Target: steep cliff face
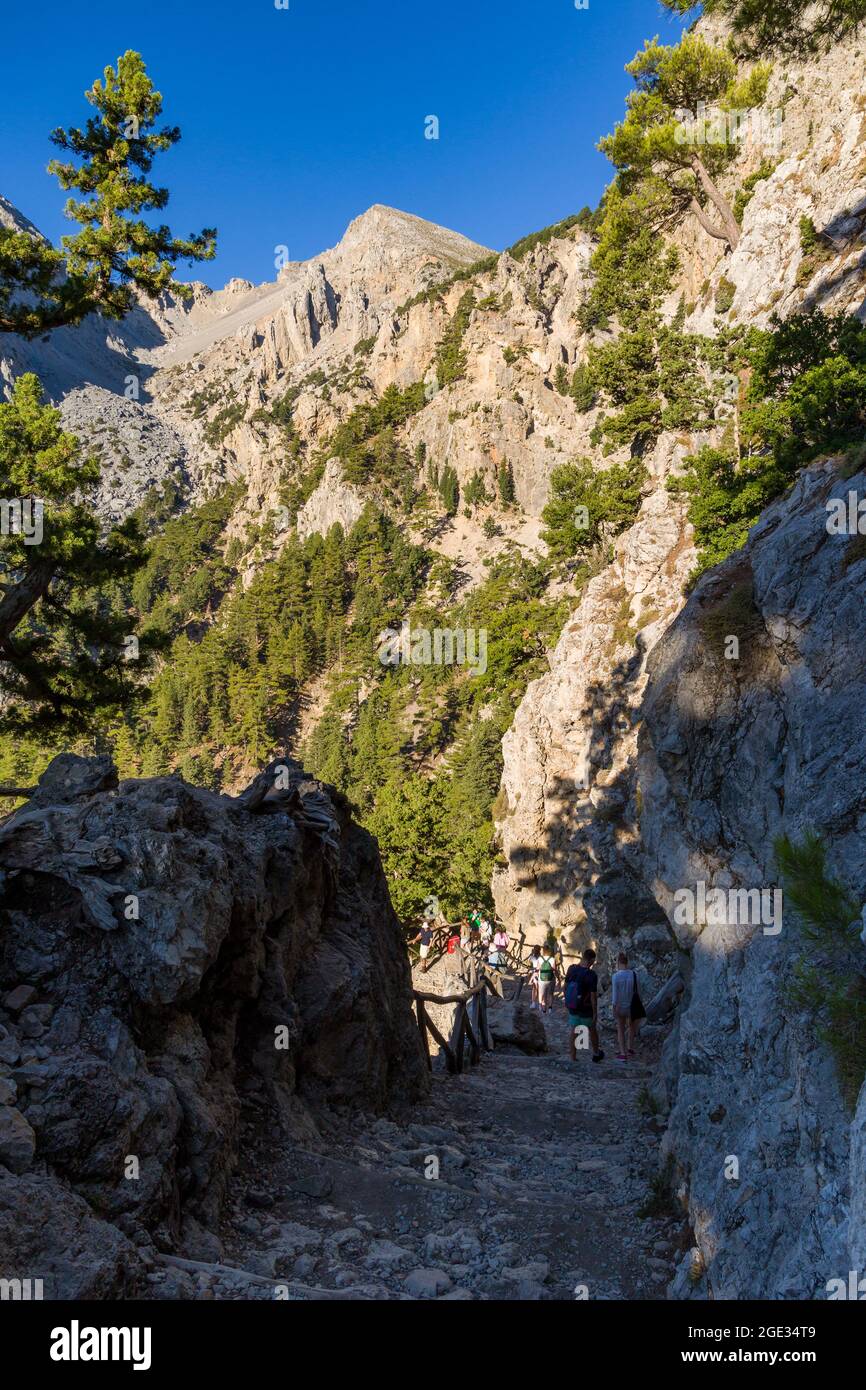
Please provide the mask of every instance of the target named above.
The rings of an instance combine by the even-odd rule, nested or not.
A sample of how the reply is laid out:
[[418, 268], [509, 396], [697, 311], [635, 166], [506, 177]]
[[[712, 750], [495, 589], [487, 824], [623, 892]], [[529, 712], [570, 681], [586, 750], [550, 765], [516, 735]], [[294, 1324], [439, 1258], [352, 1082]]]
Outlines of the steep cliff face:
[[[849, 536], [827, 534], [827, 500], [864, 489], [864, 474], [845, 478], [832, 459], [803, 473], [790, 496], [768, 510], [744, 549], [704, 578], [649, 660], [649, 684], [643, 701], [637, 777], [642, 796], [640, 828], [644, 880], [662, 904], [689, 962], [686, 1001], [677, 1031], [669, 1040], [663, 1078], [671, 1108], [666, 1147], [681, 1165], [706, 1281], [696, 1283], [684, 1272], [676, 1291], [721, 1297], [822, 1297], [829, 1279], [845, 1276], [862, 1244], [866, 1210], [833, 1063], [809, 1016], [792, 994], [792, 967], [806, 954], [821, 962], [821, 948], [804, 942], [789, 904], [776, 917], [742, 913], [730, 890], [778, 887], [773, 841], [783, 834], [799, 842], [807, 831], [817, 832], [830, 848], [830, 867], [860, 902], [866, 899], [862, 714], [866, 683], [866, 620], [863, 608], [864, 565]], [[673, 895], [701, 884], [726, 890], [724, 912], [676, 912]], [[739, 637], [739, 657], [726, 659], [723, 630]], [[862, 1144], [862, 1107], [853, 1142]], [[732, 1181], [729, 1156], [738, 1159], [738, 1178]]]
[[272, 766], [237, 800], [215, 796], [170, 778], [119, 785], [109, 761], [64, 755], [51, 764], [30, 804], [7, 821], [0, 834], [4, 895], [0, 967], [0, 1275], [43, 1278], [46, 1298], [107, 1296], [139, 1290], [150, 1250], [195, 1254], [204, 1239], [211, 1248], [243, 1118], [272, 1143], [313, 1132], [322, 1106], [341, 1104], [382, 1111], [423, 1095], [428, 1079], [409, 1005], [410, 975], [374, 841], [353, 823], [346, 805], [290, 762]]
[[[278, 504], [285, 479], [285, 436], [261, 415], [289, 391], [293, 397], [293, 423], [304, 446], [317, 449], [354, 408], [380, 396], [389, 387], [425, 382], [427, 401], [406, 425], [405, 440], [411, 453], [422, 443], [430, 459], [455, 468], [462, 487], [478, 472], [495, 497], [497, 467], [506, 460], [512, 464], [517, 502], [534, 519], [546, 501], [550, 472], [557, 463], [588, 449], [593, 417], [578, 415], [571, 400], [554, 390], [552, 379], [558, 364], [570, 365], [579, 355], [573, 314], [586, 290], [590, 243], [581, 231], [550, 240], [518, 258], [493, 255], [456, 234], [391, 209], [375, 207], [351, 224], [339, 246], [312, 262], [284, 268], [276, 286], [260, 286], [227, 315], [216, 315], [148, 357], [154, 409], [170, 418], [191, 442], [198, 441], [228, 403], [236, 408], [219, 448], [224, 472], [247, 481], [243, 515], [257, 518]], [[440, 391], [435, 356], [468, 288], [474, 297], [460, 345], [466, 359], [465, 371]], [[529, 538], [521, 533], [522, 519], [502, 517], [506, 537], [537, 543], [537, 528]], [[483, 539], [476, 524], [472, 540], [495, 551]], [[470, 265], [484, 267], [467, 279]]]
[[[663, 435], [646, 462], [651, 478], [638, 519], [616, 542], [613, 564], [587, 584], [542, 677], [530, 685], [503, 744], [505, 763], [497, 812], [503, 859], [493, 884], [498, 910], [540, 941], [552, 925], [570, 952], [592, 940], [601, 942], [603, 971], [624, 945], [648, 988], [678, 969], [688, 984], [660, 1083], [660, 1095], [672, 1106], [667, 1149], [675, 1157], [699, 1255], [683, 1264], [676, 1296], [750, 1297], [814, 1296], [863, 1257], [863, 1099], [852, 1129], [829, 1054], [806, 1019], [793, 1010], [786, 980], [803, 948], [790, 913], [778, 938], [728, 923], [690, 933], [673, 927], [674, 892], [702, 881], [721, 886], [776, 886], [773, 837], [814, 827], [829, 845], [833, 867], [855, 896], [865, 897], [860, 764], [861, 649], [862, 565], [825, 528], [827, 494], [859, 486], [839, 478], [832, 463], [811, 468], [789, 497], [769, 510], [745, 550], [701, 582], [685, 609], [684, 582], [694, 565], [693, 534], [664, 482], [709, 435]], [[724, 180], [729, 197], [764, 160], [775, 165], [744, 207], [741, 242], [732, 254], [689, 223], [676, 233], [681, 269], [666, 312], [683, 311], [685, 329], [711, 334], [736, 323], [761, 325], [804, 305], [864, 316], [863, 268], [866, 221], [866, 148], [860, 47], [855, 38], [806, 63], [776, 65], [767, 94], [764, 130], [779, 129], [776, 148], [747, 143]], [[739, 663], [722, 659], [717, 630], [736, 631], [748, 619]], [[803, 216], [825, 234], [820, 255], [811, 257], [800, 242]], [[727, 1155], [739, 1157], [740, 1182], [725, 1177]], [[703, 33], [724, 35], [702, 20]]]
[[[275, 281], [258, 286], [236, 279], [218, 293], [194, 283], [192, 301], [144, 304], [119, 325], [94, 318], [80, 328], [59, 330], [31, 344], [0, 334], [0, 378], [7, 391], [16, 374], [34, 370], [84, 445], [98, 450], [104, 466], [98, 508], [114, 520], [138, 506], [150, 490], [171, 480], [181, 497], [196, 503], [230, 480], [246, 484], [235, 523], [236, 533], [281, 505], [284, 484], [303, 473], [304, 463], [287, 466], [285, 433], [267, 412], [291, 392], [293, 428], [310, 457], [354, 408], [376, 399], [389, 386], [425, 382], [427, 401], [404, 429], [407, 449], [425, 445], [429, 459], [454, 468], [463, 487], [477, 472], [495, 499], [498, 466], [510, 462], [519, 512], [498, 514], [502, 537], [484, 537], [478, 516], [457, 540], [445, 530], [440, 549], [463, 558], [500, 553], [509, 540], [538, 553], [540, 516], [555, 465], [589, 452], [594, 412], [581, 416], [552, 383], [557, 366], [571, 367], [583, 350], [573, 314], [586, 293], [591, 244], [577, 228], [513, 255], [496, 255], [461, 235], [394, 209], [377, 205], [352, 222], [336, 247], [307, 262], [286, 262]], [[468, 288], [474, 297], [461, 341], [467, 369], [440, 391], [434, 358]], [[39, 235], [9, 203], [1, 203], [0, 216]], [[333, 506], [319, 508], [326, 526]]]
[[611, 945], [644, 944], [645, 988], [660, 984], [669, 964], [669, 935], [659, 928], [664, 916], [627, 862], [637, 838], [634, 767], [648, 652], [682, 602], [682, 586], [694, 562], [694, 550], [684, 541], [682, 511], [657, 490], [645, 501], [636, 524], [617, 541], [615, 562], [589, 582], [551, 657], [551, 671], [531, 685], [503, 742], [504, 761], [501, 836], [504, 864], [493, 884], [498, 909], [505, 919], [524, 929], [529, 940], [542, 941], [551, 927], [560, 935], [565, 947], [575, 951], [592, 937], [604, 936]]
[[[592, 853], [585, 841], [597, 835], [590, 808], [611, 795], [602, 789], [632, 760], [646, 657], [683, 601], [683, 582], [695, 564], [690, 529], [664, 488], [667, 480], [708, 436], [664, 434], [645, 461], [652, 483], [633, 529], [618, 540], [613, 567], [589, 585], [551, 658], [551, 673], [530, 686], [505, 745], [501, 834], [507, 863], [496, 882], [497, 904], [529, 929], [547, 922], [569, 928], [585, 920], [578, 898], [600, 873], [621, 871], [620, 845], [613, 856]], [[862, 92], [862, 64], [855, 38], [819, 58], [792, 68], [776, 64], [756, 129], [768, 141], [748, 140], [726, 176], [725, 188], [730, 197], [762, 160], [779, 161], [768, 177], [757, 183], [743, 215], [742, 240], [728, 255], [692, 221], [677, 229], [678, 281], [667, 308], [671, 316], [682, 301], [685, 330], [711, 334], [733, 323], [766, 325], [772, 313], [812, 305], [834, 312], [865, 313], [863, 270], [866, 259], [866, 124]], [[799, 217], [808, 215], [829, 237], [819, 264], [813, 266], [800, 244]], [[598, 710], [620, 708], [625, 683], [632, 719], [599, 718]], [[564, 836], [571, 848], [544, 866], [544, 850]], [[719, 314], [715, 296], [723, 279], [728, 282], [728, 309]], [[716, 24], [701, 20], [701, 33], [724, 37]], [[556, 796], [578, 783], [575, 796]], [[722, 428], [727, 414], [723, 406], [716, 414]], [[565, 811], [583, 823], [571, 826]], [[537, 859], [539, 872], [526, 867]]]

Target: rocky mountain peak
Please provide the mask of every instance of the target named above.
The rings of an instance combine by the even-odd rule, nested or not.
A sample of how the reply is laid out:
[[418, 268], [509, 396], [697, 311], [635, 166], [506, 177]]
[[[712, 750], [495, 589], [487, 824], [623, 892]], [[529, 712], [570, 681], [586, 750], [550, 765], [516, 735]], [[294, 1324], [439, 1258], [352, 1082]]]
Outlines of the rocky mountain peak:
[[0, 226], [16, 231], [25, 231], [40, 239], [44, 239], [38, 230], [10, 201], [0, 194]]
[[336, 250], [345, 253], [370, 242], [410, 256], [425, 253], [444, 262], [467, 265], [491, 253], [489, 249], [456, 232], [417, 216], [382, 204], [375, 204], [365, 212], [351, 221]]

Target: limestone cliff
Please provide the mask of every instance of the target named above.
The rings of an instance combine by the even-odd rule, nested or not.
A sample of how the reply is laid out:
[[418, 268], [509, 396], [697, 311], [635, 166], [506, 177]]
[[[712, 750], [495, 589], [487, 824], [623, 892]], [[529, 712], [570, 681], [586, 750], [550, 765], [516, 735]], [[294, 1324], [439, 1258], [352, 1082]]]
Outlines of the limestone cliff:
[[[703, 579], [686, 605], [683, 584], [695, 562], [691, 531], [663, 483], [701, 440], [667, 434], [646, 461], [653, 479], [634, 526], [617, 540], [613, 564], [588, 583], [550, 659], [550, 672], [531, 684], [504, 741], [505, 764], [498, 810], [502, 860], [493, 888], [500, 913], [540, 941], [552, 925], [570, 950], [600, 940], [603, 972], [625, 945], [647, 989], [678, 970], [687, 982], [676, 1033], [669, 1045], [659, 1094], [671, 1109], [666, 1149], [675, 1161], [680, 1196], [696, 1234], [696, 1254], [685, 1262], [673, 1293], [718, 1298], [824, 1296], [826, 1281], [862, 1264], [866, 1218], [861, 1171], [865, 1098], [851, 1127], [828, 1050], [789, 1002], [790, 971], [802, 948], [790, 913], [778, 939], [728, 924], [687, 933], [673, 928], [674, 892], [703, 881], [725, 887], [775, 884], [773, 836], [814, 828], [829, 844], [833, 868], [855, 897], [866, 898], [862, 844], [862, 719], [862, 566], [826, 533], [826, 497], [858, 485], [839, 476], [833, 461], [815, 466], [765, 515], [745, 550]], [[866, 221], [866, 142], [860, 45], [855, 38], [810, 61], [774, 68], [764, 111], [783, 114], [777, 151], [744, 148], [726, 179], [729, 194], [771, 154], [772, 172], [758, 183], [744, 211], [741, 242], [732, 254], [688, 224], [677, 232], [680, 276], [667, 313], [681, 305], [686, 328], [710, 334], [731, 323], [766, 325], [771, 315], [809, 306], [864, 316], [863, 268]], [[741, 600], [749, 611], [741, 660], [726, 663], [711, 635], [719, 625], [739, 632]], [[800, 217], [827, 231], [821, 256], [810, 260], [800, 244]], [[741, 1179], [730, 1182], [722, 1170], [727, 1155], [739, 1156]]]

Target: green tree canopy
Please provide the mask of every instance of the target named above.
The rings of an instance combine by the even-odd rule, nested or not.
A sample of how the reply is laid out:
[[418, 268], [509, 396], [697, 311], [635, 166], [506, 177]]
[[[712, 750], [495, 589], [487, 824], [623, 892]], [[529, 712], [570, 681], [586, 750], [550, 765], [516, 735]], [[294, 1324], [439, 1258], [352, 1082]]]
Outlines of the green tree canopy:
[[162, 95], [154, 89], [139, 53], [128, 51], [84, 94], [97, 114], [88, 118], [85, 128], [56, 129], [50, 138], [69, 157], [52, 161], [49, 168], [64, 190], [80, 195], [67, 200], [66, 216], [80, 224], [80, 232], [62, 238], [62, 251], [28, 232], [0, 227], [0, 330], [31, 337], [60, 326], [79, 322], [95, 311], [119, 319], [135, 304], [137, 290], [153, 298], [170, 289], [182, 299], [191, 292], [172, 278], [177, 260], [208, 260], [215, 254], [215, 231], [209, 228], [186, 239], [175, 238], [166, 225], [151, 226], [141, 214], [162, 210], [168, 202], [168, 190], [153, 185], [148, 178], [156, 154], [169, 148], [181, 138], [178, 127], [155, 127], [162, 109]]
[[[739, 45], [745, 53], [761, 53], [773, 47], [790, 52], [802, 52], [829, 44], [858, 29], [866, 16], [866, 0], [810, 0], [704, 0], [702, 7], [706, 14], [718, 13], [729, 19]], [[678, 14], [686, 14], [698, 7], [694, 0], [661, 0], [666, 7]]]
[[[138, 651], [124, 639], [130, 636], [131, 616], [112, 609], [102, 589], [136, 569], [142, 563], [142, 541], [136, 521], [130, 520], [103, 533], [100, 522], [80, 496], [99, 479], [97, 460], [81, 457], [76, 438], [62, 429], [59, 411], [43, 403], [39, 380], [29, 373], [16, 380], [10, 401], [0, 405], [0, 488], [7, 511], [0, 537], [0, 675], [7, 700], [2, 719], [7, 728], [51, 727], [59, 719], [74, 728], [84, 728], [94, 707], [117, 709], [132, 700], [137, 690], [128, 673], [141, 671], [140, 659], [157, 643], [154, 633], [138, 635]], [[31, 521], [25, 526], [8, 508], [26, 507]]]
[[553, 559], [567, 562], [587, 552], [603, 538], [615, 534], [631, 523], [638, 511], [646, 470], [637, 460], [598, 471], [587, 458], [555, 468], [551, 475], [550, 497], [541, 515], [546, 529], [541, 533]]
[[617, 168], [621, 190], [628, 193], [647, 180], [660, 185], [654, 205], [658, 222], [690, 212], [709, 235], [736, 248], [740, 233], [732, 208], [715, 181], [735, 154], [736, 144], [725, 127], [724, 139], [708, 139], [704, 121], [695, 119], [700, 108], [715, 104], [724, 111], [747, 109], [763, 101], [769, 69], [761, 65], [745, 81], [737, 82], [736, 63], [729, 52], [687, 32], [676, 46], [664, 46], [651, 39], [626, 67], [637, 87], [628, 97], [626, 118], [598, 146]]

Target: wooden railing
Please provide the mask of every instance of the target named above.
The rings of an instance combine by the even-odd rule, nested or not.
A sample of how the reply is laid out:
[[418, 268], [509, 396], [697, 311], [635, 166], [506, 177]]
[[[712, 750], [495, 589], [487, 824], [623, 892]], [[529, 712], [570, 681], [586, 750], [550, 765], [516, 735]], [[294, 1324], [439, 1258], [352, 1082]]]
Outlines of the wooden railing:
[[[488, 1052], [494, 1050], [487, 1014], [486, 990], [491, 987], [487, 979], [462, 993], [442, 996], [413, 990], [413, 998], [416, 1004], [418, 1025], [429, 1067], [432, 1071], [432, 1062], [428, 1040], [428, 1031], [444, 1052], [448, 1073], [459, 1074], [463, 1072], [466, 1044], [469, 1044], [469, 1065], [476, 1065], [480, 1060], [482, 1048]], [[443, 1005], [456, 1004], [457, 1010], [449, 1038], [445, 1039], [430, 1017], [426, 1008], [427, 1004]]]

